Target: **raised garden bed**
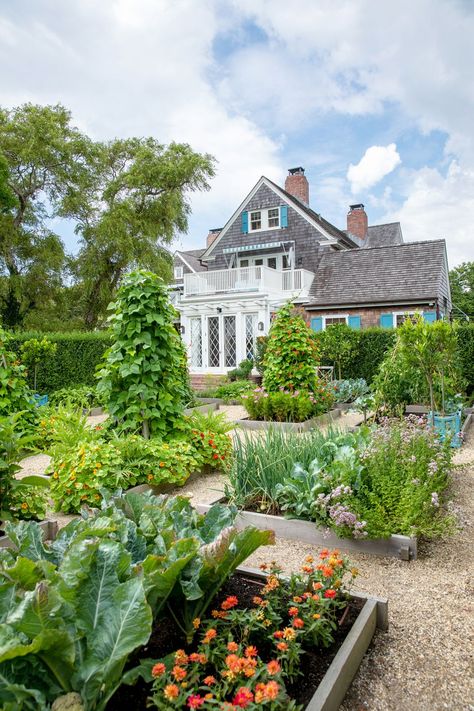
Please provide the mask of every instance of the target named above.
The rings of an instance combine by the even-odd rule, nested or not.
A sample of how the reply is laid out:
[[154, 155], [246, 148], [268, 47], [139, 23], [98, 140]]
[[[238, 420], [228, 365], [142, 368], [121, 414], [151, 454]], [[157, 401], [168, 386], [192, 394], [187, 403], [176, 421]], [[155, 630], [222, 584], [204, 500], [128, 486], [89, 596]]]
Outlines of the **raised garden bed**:
[[324, 414], [299, 423], [257, 420], [242, 419], [238, 421], [239, 426], [244, 429], [259, 430], [266, 430], [271, 428], [286, 431], [302, 432], [306, 431], [329, 424], [341, 416], [341, 409], [334, 409]]
[[[352, 593], [349, 599], [349, 614], [342, 616], [339, 627], [335, 632], [335, 642], [328, 648], [308, 649], [306, 654], [301, 659], [301, 669], [303, 673], [288, 689], [291, 696], [297, 697], [297, 702], [304, 704], [306, 711], [337, 711], [357, 671], [377, 628], [384, 631], [388, 629], [388, 600], [372, 597], [362, 593]], [[241, 565], [234, 575], [225, 584], [219, 593], [218, 598], [224, 598], [228, 595], [236, 595], [241, 600], [249, 599], [249, 605], [253, 595], [258, 594], [266, 580], [266, 575], [258, 570]], [[136, 711], [145, 707], [146, 697], [149, 690], [145, 685], [139, 682], [136, 687], [121, 687], [112, 700], [114, 711]], [[182, 641], [173, 639], [173, 623], [171, 619], [168, 624], [160, 627], [158, 634], [152, 636], [146, 648], [146, 657], [162, 657], [182, 644]]]
[[[329, 547], [336, 547], [343, 550], [374, 555], [395, 557], [405, 561], [417, 559], [417, 538], [400, 535], [393, 535], [389, 538], [371, 539], [358, 539], [341, 538], [326, 529], [318, 527], [313, 522], [296, 519], [289, 519], [279, 516], [248, 511], [240, 511], [237, 517], [236, 524], [240, 529], [250, 525], [265, 530], [272, 529], [278, 537], [305, 542], [316, 546]], [[224, 498], [220, 498], [208, 504], [196, 504], [197, 510], [201, 513], [206, 513], [212, 505], [218, 502], [225, 502]]]
[[184, 409], [184, 415], [190, 415], [196, 412], [200, 412], [204, 413], [217, 410], [219, 408], [219, 404], [216, 402], [210, 402], [190, 408]]
[[[41, 529], [43, 533], [44, 540], [54, 540], [58, 532], [58, 525], [57, 521], [53, 520], [44, 520], [38, 524]], [[8, 536], [4, 535], [5, 536], [0, 536], [0, 547], [14, 547], [14, 545]]]

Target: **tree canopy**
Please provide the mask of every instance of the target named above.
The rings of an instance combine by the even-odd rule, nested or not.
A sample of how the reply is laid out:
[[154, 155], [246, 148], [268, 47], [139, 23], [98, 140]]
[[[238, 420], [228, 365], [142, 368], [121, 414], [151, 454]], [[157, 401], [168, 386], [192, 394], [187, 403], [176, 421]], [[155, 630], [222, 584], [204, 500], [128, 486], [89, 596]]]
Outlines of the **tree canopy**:
[[[452, 300], [454, 305], [463, 311], [469, 316], [471, 320], [474, 320], [474, 262], [465, 262], [450, 271], [450, 280]], [[458, 313], [455, 308], [454, 317]]]
[[[171, 255], [166, 249], [177, 234], [187, 229], [191, 192], [209, 189], [209, 179], [215, 174], [213, 157], [195, 152], [186, 144], [163, 145], [153, 138], [114, 139], [108, 142], [93, 141], [74, 127], [70, 113], [62, 106], [38, 106], [26, 104], [11, 110], [0, 109], [0, 313], [4, 324], [13, 327], [28, 326], [57, 328], [60, 322], [91, 329], [104, 321], [107, 304], [112, 300], [123, 275], [134, 268], [141, 267], [157, 272], [166, 282], [171, 279]], [[66, 255], [62, 239], [50, 228], [54, 217], [65, 218], [74, 222], [80, 245], [78, 255]]]

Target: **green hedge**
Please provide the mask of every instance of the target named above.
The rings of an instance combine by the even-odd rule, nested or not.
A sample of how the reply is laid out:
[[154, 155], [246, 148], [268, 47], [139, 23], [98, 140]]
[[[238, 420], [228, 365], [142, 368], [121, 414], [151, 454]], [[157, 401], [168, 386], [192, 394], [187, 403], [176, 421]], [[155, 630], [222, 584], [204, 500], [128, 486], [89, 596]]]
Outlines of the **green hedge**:
[[12, 333], [11, 349], [20, 354], [21, 343], [32, 338], [42, 338], [45, 334], [48, 339], [57, 344], [56, 354], [45, 363], [41, 365], [38, 371], [37, 389], [41, 394], [50, 393], [61, 388], [74, 387], [80, 385], [94, 385], [96, 381], [94, 377], [96, 366], [100, 361], [104, 352], [111, 344], [111, 337], [107, 331], [99, 332], [42, 333], [32, 332]]
[[[394, 329], [373, 328], [360, 331], [360, 337], [359, 346], [352, 359], [344, 366], [342, 374], [343, 378], [364, 378], [367, 382], [371, 383], [386, 353], [393, 343], [395, 335]], [[474, 324], [462, 324], [458, 328], [459, 357], [463, 376], [467, 382], [467, 391], [470, 393], [474, 391]], [[322, 361], [321, 365], [332, 365]], [[314, 337], [318, 339], [317, 332]]]

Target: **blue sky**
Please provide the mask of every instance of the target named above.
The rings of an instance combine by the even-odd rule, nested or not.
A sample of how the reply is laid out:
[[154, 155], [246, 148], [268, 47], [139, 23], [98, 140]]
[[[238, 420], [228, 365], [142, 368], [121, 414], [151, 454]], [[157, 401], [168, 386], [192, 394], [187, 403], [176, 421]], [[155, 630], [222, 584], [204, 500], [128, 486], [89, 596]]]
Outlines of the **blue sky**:
[[[150, 134], [162, 141], [187, 141], [197, 150], [212, 153], [218, 161], [218, 171], [210, 192], [192, 196], [192, 213], [188, 234], [177, 236], [176, 248], [202, 247], [209, 228], [222, 226], [262, 173], [282, 185], [288, 168], [302, 164], [310, 183], [311, 206], [341, 228], [350, 202], [364, 202], [371, 224], [400, 220], [406, 240], [446, 237], [450, 266], [474, 259], [474, 143], [471, 130], [474, 111], [473, 47], [474, 3], [457, 0], [404, 0], [392, 4], [373, 0], [189, 0], [23, 0], [0, 0], [0, 52], [3, 70], [0, 77], [2, 106], [14, 106], [24, 102], [61, 103], [69, 108], [77, 125], [96, 139]], [[77, 247], [72, 225], [55, 220], [54, 226], [71, 251]]]

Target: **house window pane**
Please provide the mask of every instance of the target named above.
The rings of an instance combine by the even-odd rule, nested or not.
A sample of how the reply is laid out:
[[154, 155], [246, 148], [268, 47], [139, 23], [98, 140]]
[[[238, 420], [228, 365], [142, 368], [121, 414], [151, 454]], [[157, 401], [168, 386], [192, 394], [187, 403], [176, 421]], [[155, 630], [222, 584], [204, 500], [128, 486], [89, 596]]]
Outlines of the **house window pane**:
[[196, 367], [202, 367], [202, 325], [201, 318], [191, 318], [190, 321], [191, 343], [191, 366]]
[[174, 269], [174, 276], [176, 279], [180, 279], [183, 278], [183, 267], [181, 266], [175, 266]]
[[247, 259], [241, 259], [240, 262], [240, 266], [241, 268], [245, 268], [249, 266], [249, 260]]
[[255, 355], [256, 351], [255, 347], [256, 341], [256, 328], [257, 316], [256, 312], [251, 314], [245, 314], [245, 353], [247, 359], [255, 359]]
[[277, 261], [276, 257], [271, 257], [267, 259], [267, 266], [272, 269], [276, 269], [277, 267]]
[[228, 367], [235, 367], [237, 363], [236, 362], [236, 316], [224, 316], [224, 344], [225, 366]]
[[269, 209], [268, 212], [268, 227], [278, 227], [279, 225], [279, 208], [275, 208], [273, 209]]
[[219, 338], [219, 317], [208, 317], [208, 367], [219, 367], [220, 363]]
[[255, 211], [250, 213], [250, 227], [251, 231], [261, 229], [261, 211]]
[[255, 266], [262, 266], [263, 264], [263, 259], [259, 258], [254, 260], [256, 261], [254, 262]]
[[413, 315], [414, 315], [413, 312], [409, 312], [401, 314], [396, 314], [396, 327], [398, 327], [402, 325], [405, 321]]
[[329, 326], [337, 324], [346, 324], [346, 318], [344, 317], [326, 317], [325, 322], [326, 328]]

